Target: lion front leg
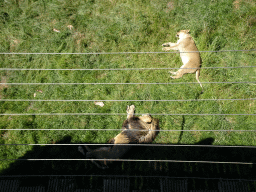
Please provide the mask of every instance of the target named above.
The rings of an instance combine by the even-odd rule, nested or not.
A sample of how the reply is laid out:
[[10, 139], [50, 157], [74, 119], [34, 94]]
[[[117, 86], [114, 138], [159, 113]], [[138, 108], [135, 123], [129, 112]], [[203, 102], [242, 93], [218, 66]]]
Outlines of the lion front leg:
[[161, 45], [164, 47], [172, 47], [177, 45], [177, 43], [168, 42]]
[[169, 46], [170, 42], [168, 42], [161, 45], [164, 47], [169, 47], [170, 45]]
[[169, 47], [163, 47], [162, 50], [164, 51], [168, 51], [172, 49]]
[[162, 49], [163, 51], [167, 51], [171, 50], [170, 46], [171, 42], [169, 42], [162, 44], [163, 48]]
[[170, 43], [165, 43], [161, 45], [163, 46], [162, 50], [166, 51], [171, 50], [179, 50], [178, 45], [177, 43], [173, 43], [169, 42]]
[[127, 106], [127, 111], [126, 109], [127, 113], [127, 119], [132, 118], [134, 116], [135, 106], [133, 105], [129, 106]]

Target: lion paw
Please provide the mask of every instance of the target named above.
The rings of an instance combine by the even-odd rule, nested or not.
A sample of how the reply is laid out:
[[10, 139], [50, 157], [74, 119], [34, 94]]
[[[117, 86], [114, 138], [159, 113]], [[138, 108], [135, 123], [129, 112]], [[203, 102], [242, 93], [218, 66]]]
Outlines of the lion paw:
[[134, 113], [135, 107], [134, 105], [129, 106], [128, 104], [127, 109], [128, 110], [126, 110], [128, 114], [130, 114]]
[[127, 106], [127, 111], [126, 109], [127, 113], [127, 119], [131, 118], [132, 116], [133, 118], [135, 107], [134, 105], [130, 105], [132, 106]]
[[174, 72], [170, 71], [168, 72], [174, 75], [178, 74], [176, 73], [178, 72]]

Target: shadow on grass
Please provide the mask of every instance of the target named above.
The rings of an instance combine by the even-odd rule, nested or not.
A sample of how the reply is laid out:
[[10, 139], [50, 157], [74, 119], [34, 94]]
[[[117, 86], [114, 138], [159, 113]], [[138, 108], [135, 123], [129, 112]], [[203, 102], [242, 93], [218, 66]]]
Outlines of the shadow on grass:
[[[254, 165], [248, 164], [214, 163], [190, 162], [159, 162], [154, 160], [169, 160], [223, 162], [255, 162], [256, 149], [243, 147], [230, 147], [226, 148], [222, 147], [205, 147], [204, 145], [211, 145], [215, 139], [212, 138], [208, 138], [194, 144], [197, 145], [201, 145], [203, 146], [179, 146], [179, 145], [172, 147], [164, 146], [137, 146], [132, 148], [122, 159], [128, 159], [153, 160], [147, 162], [113, 162], [109, 167], [111, 168], [103, 170], [98, 168], [89, 161], [79, 161], [75, 160], [71, 161], [64, 160], [52, 161], [36, 161], [18, 160], [11, 164], [9, 168], [2, 171], [1, 175], [131, 175], [141, 175], [154, 176], [159, 175], [163, 176], [182, 177], [233, 178], [237, 178], [250, 179], [255, 178], [254, 170]], [[77, 151], [78, 145], [71, 145], [71, 137], [67, 136], [57, 144], [67, 144], [67, 145], [55, 146], [36, 146], [19, 159], [83, 159], [86, 157]]]

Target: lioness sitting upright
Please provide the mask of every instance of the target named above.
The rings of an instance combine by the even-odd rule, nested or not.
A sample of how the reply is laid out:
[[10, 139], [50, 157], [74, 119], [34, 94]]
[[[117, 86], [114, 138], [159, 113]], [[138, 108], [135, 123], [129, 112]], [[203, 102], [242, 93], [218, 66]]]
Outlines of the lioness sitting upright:
[[[189, 30], [182, 30], [177, 33], [176, 37], [180, 38], [179, 39], [176, 43], [172, 43], [170, 42], [162, 44], [164, 52], [165, 51], [172, 50], [176, 50], [180, 51], [180, 56], [182, 60], [183, 64], [177, 72], [174, 72], [171, 71], [169, 72], [176, 76], [171, 76], [172, 79], [181, 78], [184, 74], [189, 73], [195, 73], [196, 71], [196, 78], [201, 87], [203, 93], [203, 89], [202, 85], [199, 80], [200, 70], [201, 65], [202, 63], [200, 55], [194, 41], [189, 33]], [[190, 52], [192, 53], [187, 53]]]

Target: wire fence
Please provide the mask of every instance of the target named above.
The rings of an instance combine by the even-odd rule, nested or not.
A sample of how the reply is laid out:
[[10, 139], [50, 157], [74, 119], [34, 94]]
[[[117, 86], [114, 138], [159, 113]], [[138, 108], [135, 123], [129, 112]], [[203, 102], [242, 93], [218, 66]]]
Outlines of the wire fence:
[[[114, 175], [100, 175], [96, 174], [90, 175], [92, 174], [74, 175], [76, 174], [72, 175], [64, 174], [60, 175], [54, 174], [56, 175], [48, 175], [44, 174], [46, 175], [25, 175], [25, 177], [52, 177], [50, 178], [58, 177], [62, 177], [60, 178], [66, 177], [70, 178], [77, 177], [93, 177], [91, 176], [98, 177], [111, 177], [118, 178], [116, 177], [125, 178], [154, 178], [173, 179], [189, 179], [208, 180], [212, 180], [231, 181], [241, 181], [239, 182], [248, 181], [255, 182], [256, 180], [254, 179], [250, 179], [238, 178], [240, 179], [234, 178], [229, 178], [205, 177], [195, 177], [191, 176], [191, 177], [186, 176], [182, 177], [174, 176], [156, 175], [152, 176], [152, 175]], [[0, 178], [15, 178], [24, 177], [24, 175], [0, 175]]]
[[194, 53], [198, 52], [203, 53], [209, 53], [226, 52], [247, 52], [256, 51], [256, 49], [251, 49], [249, 50], [220, 50], [212, 51], [214, 50], [199, 51], [195, 51], [177, 52], [179, 51], [173, 52], [98, 52], [80, 53], [25, 53], [19, 52], [21, 53], [10, 52], [0, 53], [0, 55], [109, 55], [126, 54], [165, 54], [190, 53]]
[[[0, 85], [166, 85], [189, 84], [198, 84], [198, 82], [178, 82], [176, 83], [0, 83]], [[252, 81], [254, 82], [201, 82], [201, 84], [256, 84], [256, 81]]]
[[[176, 160], [150, 160], [128, 159], [0, 159], [2, 161], [77, 161], [89, 161], [93, 160], [100, 161], [119, 161], [142, 162], [153, 162], [151, 161], [161, 162], [192, 163], [238, 164], [251, 165], [256, 164], [251, 162], [234, 162], [212, 161], [198, 161]], [[256, 49], [249, 50], [230, 50], [208, 51], [173, 52], [109, 52], [87, 53], [0, 53], [0, 55], [109, 55], [132, 54], [169, 54], [192, 53], [196, 52], [205, 53], [230, 52], [249, 52], [256, 51]], [[255, 100], [256, 98], [242, 98], [240, 99], [204, 99], [196, 100], [198, 99], [180, 100], [55, 100], [51, 99], [47, 100], [15, 99], [1, 99], [0, 101], [4, 101], [15, 102], [19, 101], [24, 102], [93, 102], [99, 101], [110, 102], [114, 101], [117, 102], [134, 102], [138, 101], [149, 102], [160, 101], [164, 102], [187, 101], [236, 101]], [[0, 68], [0, 71], [104, 71], [116, 71], [139, 70], [159, 70], [180, 69], [178, 68], [126, 68], [104, 69], [47, 69], [29, 68], [25, 69], [21, 68]], [[0, 85], [135, 85], [139, 84], [144, 85], [163, 85], [186, 84], [199, 84], [196, 82], [190, 82], [182, 83], [184, 82], [170, 83], [130, 83], [57, 83], [0, 83]], [[79, 116], [82, 115], [128, 115], [125, 113], [24, 113], [18, 114], [11, 113], [9, 114], [0, 114], [0, 116], [29, 116], [42, 115], [40, 116], [75, 115]], [[229, 146], [207, 145], [173, 145], [151, 144], [121, 144], [124, 145], [157, 146], [178, 147], [205, 147], [238, 148], [256, 148], [256, 146]], [[255, 116], [256, 114], [149, 114], [156, 116], [242, 116]], [[118, 129], [0, 129], [1, 130], [24, 130], [22, 131], [49, 130], [67, 130], [106, 131], [121, 131]], [[159, 131], [177, 131], [182, 132], [193, 131], [234, 132], [256, 132], [256, 130], [156, 130]], [[58, 144], [0, 144], [1, 145], [29, 145], [33, 146], [40, 145], [58, 145], [56, 146], [69, 145], [118, 145], [116, 144]], [[256, 82], [200, 82], [203, 84], [256, 84]], [[199, 69], [225, 69], [248, 68], [254, 68], [255, 66], [237, 66], [235, 67], [203, 67]], [[185, 68], [189, 70], [194, 68]], [[135, 114], [139, 116], [143, 114]]]
[[1, 101], [8, 102], [191, 102], [210, 101], [251, 101], [256, 100], [256, 98], [243, 98], [239, 99], [186, 99], [182, 100], [180, 99], [162, 100], [124, 100], [74, 100], [76, 99], [70, 100], [57, 100], [51, 99], [47, 100], [43, 99], [0, 99], [0, 103]]
[[[28, 129], [10, 129], [6, 128], [8, 129], [0, 129], [1, 130], [5, 131], [9, 130], [16, 131], [122, 131], [119, 129], [32, 129], [34, 128]], [[164, 132], [256, 132], [256, 130], [235, 130], [231, 129], [227, 130], [194, 130], [164, 130], [160, 129], [162, 130], [151, 130], [149, 131]], [[147, 132], [147, 130], [132, 130], [135, 131], [143, 131]]]
[[233, 164], [248, 165], [252, 165], [256, 164], [256, 163], [250, 162], [233, 162], [215, 161], [197, 161], [179, 160], [156, 160], [152, 159], [152, 160], [130, 159], [0, 159], [0, 161], [113, 161], [130, 162], [157, 162], [174, 163], [195, 163], [220, 164]]
[[[177, 69], [181, 69], [179, 68], [114, 68], [110, 69], [106, 68], [102, 69], [99, 68], [95, 69], [59, 69], [51, 69], [33, 68], [0, 68], [0, 71], [120, 71], [137, 70], [164, 70]], [[235, 67], [201, 67], [200, 69], [230, 69], [247, 68], [255, 68], [256, 66], [237, 66]], [[197, 69], [199, 68], [182, 68], [185, 69]]]
[[116, 144], [102, 143], [104, 144], [94, 143], [95, 144], [90, 143], [74, 144], [75, 143], [63, 144], [54, 143], [52, 144], [0, 144], [0, 146], [3, 145], [16, 146], [20, 145], [21, 146], [83, 146], [81, 145], [88, 146], [141, 146], [160, 147], [194, 147], [201, 148], [199, 147], [210, 148], [242, 148], [256, 149], [256, 146], [238, 146], [230, 145], [232, 146], [226, 145], [200, 145], [182, 144], [160, 144], [162, 143], [154, 144]]
[[[3, 114], [3, 112], [0, 116], [84, 116], [88, 115], [89, 116], [93, 115], [102, 116], [117, 116], [117, 115], [121, 116], [125, 116], [128, 114], [126, 113], [15, 113], [17, 114], [11, 113], [7, 113]], [[151, 114], [149, 112], [149, 115], [156, 116], [243, 116], [255, 116], [256, 114], [165, 114], [161, 113]], [[139, 113], [134, 114], [137, 115], [143, 115], [145, 114]]]

